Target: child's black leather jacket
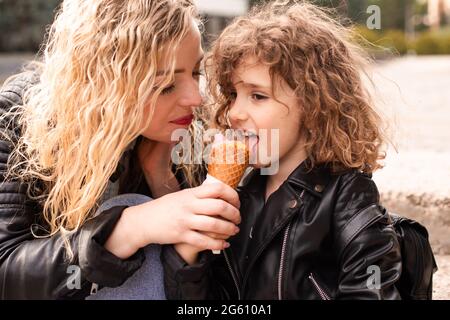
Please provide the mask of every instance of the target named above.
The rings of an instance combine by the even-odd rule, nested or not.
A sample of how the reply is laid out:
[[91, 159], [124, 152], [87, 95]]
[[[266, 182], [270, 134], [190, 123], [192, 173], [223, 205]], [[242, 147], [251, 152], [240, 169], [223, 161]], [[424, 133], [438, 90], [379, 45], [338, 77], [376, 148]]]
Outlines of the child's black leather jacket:
[[230, 240], [232, 246], [217, 257], [208, 252], [202, 253], [198, 265], [189, 266], [181, 259], [172, 246], [165, 247], [162, 254], [166, 275], [165, 283], [167, 297], [174, 299], [401, 299], [395, 285], [402, 271], [400, 247], [388, 213], [379, 204], [379, 193], [371, 177], [355, 170], [333, 175], [324, 165], [308, 172], [304, 162], [293, 172], [277, 191], [272, 194], [264, 207], [265, 178], [256, 170], [249, 175], [240, 191], [242, 221], [239, 234]]

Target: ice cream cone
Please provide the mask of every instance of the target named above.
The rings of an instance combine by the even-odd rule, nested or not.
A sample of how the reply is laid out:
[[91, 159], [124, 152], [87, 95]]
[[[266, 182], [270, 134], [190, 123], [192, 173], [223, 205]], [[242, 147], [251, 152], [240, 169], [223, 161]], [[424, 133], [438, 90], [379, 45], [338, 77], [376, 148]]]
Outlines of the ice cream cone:
[[[228, 140], [224, 140], [224, 138], [221, 134], [215, 135], [215, 140], [211, 150], [208, 166], [208, 174], [205, 183], [210, 183], [218, 180], [226, 184], [235, 189], [241, 180], [249, 163], [249, 150], [246, 144], [242, 141]], [[220, 254], [221, 250], [213, 250], [213, 254]]]
[[224, 141], [213, 146], [211, 151], [209, 164], [208, 165], [208, 175], [209, 175], [219, 180], [235, 189], [244, 175], [245, 171], [249, 164], [249, 152], [247, 147], [244, 142], [238, 141]]

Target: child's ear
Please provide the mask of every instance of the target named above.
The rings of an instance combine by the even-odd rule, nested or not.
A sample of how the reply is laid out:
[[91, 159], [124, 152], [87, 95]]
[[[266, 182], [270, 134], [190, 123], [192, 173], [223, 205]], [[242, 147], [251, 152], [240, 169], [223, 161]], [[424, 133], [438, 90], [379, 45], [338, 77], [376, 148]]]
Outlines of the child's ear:
[[299, 121], [302, 128], [304, 127], [305, 119], [305, 111], [303, 107], [299, 104], [298, 103], [296, 107], [299, 109], [299, 110], [300, 121]]
[[306, 128], [305, 124], [305, 120], [302, 114], [299, 122], [299, 126], [300, 134], [302, 137], [306, 137], [307, 135], [311, 135], [312, 133], [312, 129], [310, 129]]

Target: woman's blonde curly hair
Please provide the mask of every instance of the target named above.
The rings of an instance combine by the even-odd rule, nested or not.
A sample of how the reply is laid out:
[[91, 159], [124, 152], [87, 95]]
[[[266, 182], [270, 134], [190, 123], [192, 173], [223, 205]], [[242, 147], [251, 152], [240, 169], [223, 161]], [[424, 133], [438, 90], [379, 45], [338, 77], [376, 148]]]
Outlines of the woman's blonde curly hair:
[[[15, 107], [8, 116], [15, 115], [22, 132], [9, 159], [8, 177], [18, 179], [29, 184], [29, 195], [39, 200], [43, 207], [43, 217], [50, 227], [50, 234], [61, 232], [67, 234], [79, 228], [97, 207], [97, 201], [103, 193], [124, 151], [149, 125], [152, 118], [155, 103], [162, 90], [172, 82], [176, 62], [175, 55], [179, 45], [197, 19], [197, 12], [192, 0], [64, 0], [49, 31], [43, 51], [43, 61], [38, 65], [39, 81], [26, 91], [23, 105]], [[162, 68], [169, 69], [164, 81], [155, 84], [157, 73]], [[171, 66], [159, 65], [162, 58], [170, 62]]]
[[268, 66], [273, 82], [280, 76], [295, 91], [302, 111], [301, 131], [306, 140], [306, 150], [311, 167], [320, 164], [329, 164], [334, 172], [352, 168], [370, 173], [381, 167], [379, 161], [385, 157], [381, 149], [384, 140], [381, 125], [381, 118], [376, 112], [370, 95], [364, 86], [363, 73], [369, 60], [364, 53], [355, 43], [352, 31], [338, 23], [327, 10], [304, 1], [275, 1], [268, 4], [257, 7], [246, 16], [238, 18], [228, 26], [214, 43], [205, 63], [209, 85], [209, 92], [215, 104], [215, 125], [223, 128], [227, 127], [227, 113], [231, 102], [233, 90], [232, 76], [238, 66], [247, 58], [256, 58], [261, 63]]

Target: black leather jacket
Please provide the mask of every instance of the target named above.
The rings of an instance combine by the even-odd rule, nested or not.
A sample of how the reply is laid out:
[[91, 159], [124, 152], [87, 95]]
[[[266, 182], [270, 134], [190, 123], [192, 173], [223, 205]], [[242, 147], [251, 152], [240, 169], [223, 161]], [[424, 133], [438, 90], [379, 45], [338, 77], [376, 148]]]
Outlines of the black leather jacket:
[[334, 176], [324, 165], [308, 172], [303, 162], [264, 204], [265, 177], [258, 174], [257, 170], [253, 171], [239, 191], [241, 202], [241, 217], [240, 233], [231, 239], [231, 247], [217, 257], [208, 252], [202, 252], [199, 264], [188, 266], [171, 246], [166, 246], [162, 253], [166, 276], [165, 283], [167, 296], [172, 299], [382, 299], [401, 299], [394, 283], [399, 279], [402, 267], [399, 243], [387, 212], [379, 204], [379, 195], [375, 184], [369, 176], [354, 170]]
[[[69, 262], [66, 257], [66, 252], [60, 234], [43, 238], [34, 238], [31, 228], [36, 224], [46, 227], [41, 218], [43, 209], [26, 195], [27, 186], [17, 181], [4, 181], [8, 158], [12, 150], [12, 144], [2, 136], [0, 142], [0, 299], [81, 299], [90, 294], [93, 282], [100, 287], [104, 286], [113, 287], [119, 286], [141, 266], [145, 258], [141, 249], [129, 259], [121, 260], [106, 250], [103, 246], [114, 228], [125, 207], [113, 207], [87, 222], [70, 237], [75, 260]], [[33, 81], [33, 75], [26, 74], [3, 88], [0, 92], [0, 114], [9, 111], [13, 106], [22, 104], [22, 95], [26, 87]], [[20, 136], [20, 128], [16, 126], [7, 130], [6, 121], [1, 123], [0, 130], [14, 141]], [[79, 267], [81, 279], [79, 289], [73, 277], [76, 269], [69, 266]], [[34, 229], [34, 233], [39, 233], [38, 229]]]

